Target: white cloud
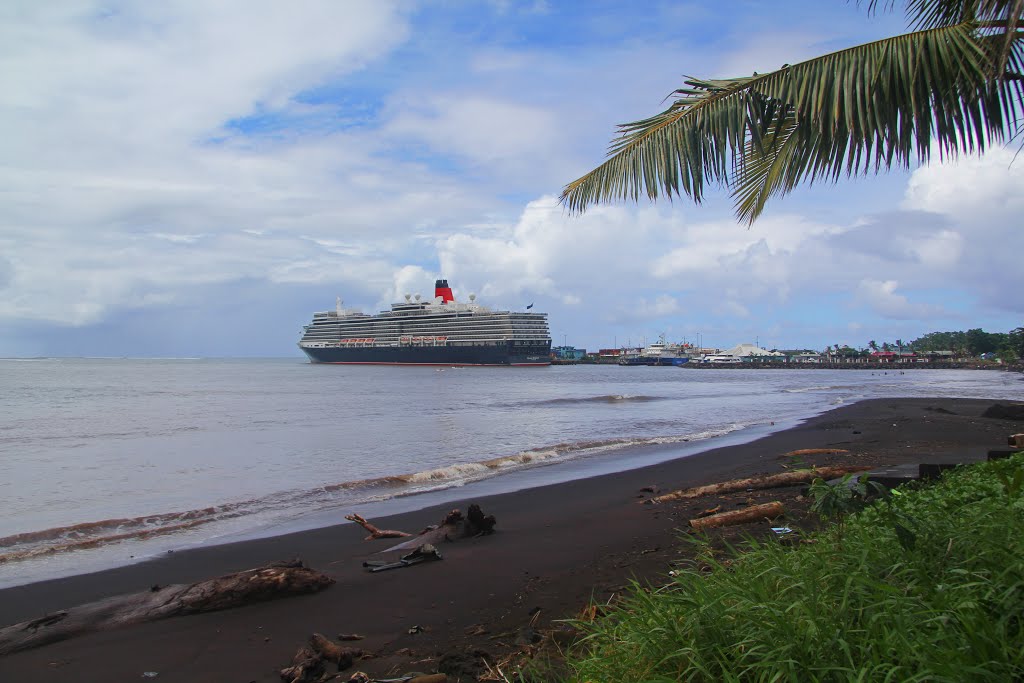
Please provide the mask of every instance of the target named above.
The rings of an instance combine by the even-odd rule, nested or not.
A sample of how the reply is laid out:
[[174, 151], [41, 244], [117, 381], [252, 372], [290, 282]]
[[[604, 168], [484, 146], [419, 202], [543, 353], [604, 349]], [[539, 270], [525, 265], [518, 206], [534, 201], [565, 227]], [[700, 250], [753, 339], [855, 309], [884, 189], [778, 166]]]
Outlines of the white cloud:
[[383, 298], [379, 304], [383, 305], [402, 300], [406, 294], [420, 295], [429, 301], [433, 296], [433, 282], [436, 278], [435, 274], [428, 271], [418, 266], [404, 266], [397, 269], [393, 274], [393, 287]]
[[652, 320], [675, 314], [681, 313], [682, 309], [677, 299], [671, 295], [665, 294], [661, 294], [652, 300], [642, 297], [638, 298], [633, 309], [629, 311], [630, 315], [625, 319], [629, 320], [634, 319], [642, 321], [648, 320]]
[[715, 74], [701, 74], [706, 77], [720, 77], [729, 78], [749, 76], [755, 73], [763, 74], [780, 68], [785, 64], [793, 64], [821, 55], [821, 50], [816, 44], [820, 35], [794, 31], [773, 31], [762, 36], [754, 35], [736, 44], [736, 49], [729, 52], [717, 63]]
[[909, 181], [903, 203], [908, 208], [940, 216], [946, 221], [941, 231], [917, 242], [917, 252], [923, 264], [934, 266], [937, 271], [951, 277], [978, 300], [994, 308], [1024, 315], [1024, 297], [1009, 295], [1024, 290], [1024, 271], [1020, 269], [1019, 256], [1023, 235], [1019, 218], [1024, 208], [1024, 164], [1014, 162], [1014, 150], [997, 147], [980, 156], [970, 156], [946, 163], [936, 163], [916, 170]]
[[917, 256], [920, 263], [927, 268], [939, 271], [945, 270], [956, 265], [959, 260], [963, 249], [964, 237], [954, 230], [944, 229], [933, 235], [922, 236], [911, 241], [907, 248]]
[[745, 306], [735, 300], [727, 300], [713, 305], [726, 315], [738, 318], [750, 318], [750, 310]]
[[12, 263], [7, 259], [1, 256], [0, 257], [0, 290], [7, 288], [10, 284], [13, 278], [14, 270]]
[[24, 166], [94, 170], [99, 160], [116, 161], [112, 169], [150, 164], [147, 152], [160, 147], [195, 143], [215, 135], [226, 120], [246, 116], [259, 107], [274, 110], [285, 106], [293, 94], [332, 74], [349, 71], [382, 54], [402, 40], [406, 30], [393, 2], [342, 5], [330, 2], [308, 2], [302, 11], [275, 2], [181, 2], [159, 3], [23, 3], [17, 8], [7, 5], [7, 16], [0, 24], [0, 66], [6, 74], [3, 123], [15, 125], [20, 135], [6, 137], [5, 149]]
[[[567, 214], [554, 197], [547, 196], [528, 203], [517, 222], [491, 238], [462, 233], [454, 234], [438, 241], [437, 248], [442, 272], [460, 282], [467, 282], [484, 296], [499, 296], [526, 293], [545, 294], [600, 305], [603, 300], [614, 298], [619, 290], [628, 291], [647, 279], [648, 265], [659, 247], [650, 241], [652, 224], [676, 221], [667, 212], [623, 207], [597, 207], [581, 217]], [[578, 287], [590, 290], [589, 297], [577, 291]]]
[[677, 241], [677, 246], [658, 258], [653, 265], [653, 273], [656, 277], [706, 286], [710, 285], [723, 289], [739, 285], [755, 296], [769, 296], [785, 299], [794, 279], [798, 279], [807, 266], [801, 258], [808, 246], [842, 232], [842, 228], [817, 223], [797, 215], [765, 217], [749, 230], [732, 221], [725, 220], [690, 226]]
[[814, 224], [797, 217], [772, 218], [766, 227], [750, 230], [729, 220], [690, 224], [687, 219], [698, 211], [683, 212], [674, 207], [597, 206], [581, 216], [567, 214], [552, 196], [530, 202], [516, 223], [494, 237], [454, 234], [437, 242], [442, 272], [458, 282], [466, 282], [489, 298], [509, 298], [531, 292], [564, 302], [583, 303], [595, 316], [626, 325], [684, 316], [691, 307], [687, 300], [698, 291], [699, 310], [734, 317], [750, 317], [750, 301], [784, 301], [801, 267], [802, 248], [808, 243], [840, 231], [837, 227]]
[[400, 139], [407, 138], [427, 142], [435, 151], [468, 159], [474, 164], [504, 164], [503, 174], [509, 172], [508, 164], [514, 164], [521, 173], [536, 171], [538, 160], [551, 158], [560, 144], [558, 130], [562, 123], [548, 110], [511, 101], [465, 93], [424, 97], [422, 93], [415, 93], [415, 99], [404, 99], [391, 105], [398, 110], [386, 129], [387, 133]]
[[859, 284], [857, 294], [861, 303], [885, 318], [905, 320], [911, 319], [924, 320], [944, 314], [940, 307], [926, 304], [912, 303], [905, 295], [897, 293], [898, 282], [894, 280], [883, 281], [871, 279], [865, 279]]
[[205, 236], [202, 234], [178, 234], [152, 233], [151, 236], [156, 239], [165, 240], [169, 242], [181, 244], [194, 244]]
[[982, 292], [980, 281], [964, 275], [964, 257], [971, 239], [944, 218], [918, 212], [879, 214], [844, 225], [823, 224], [799, 215], [767, 216], [750, 229], [727, 219], [699, 222], [701, 210], [678, 207], [598, 206], [582, 216], [567, 215], [551, 196], [530, 202], [516, 223], [488, 238], [458, 232], [437, 242], [442, 272], [491, 298], [514, 298], [529, 292], [563, 302], [566, 290], [598, 318], [621, 325], [642, 325], [697, 316], [736, 320], [762, 318], [829, 297], [853, 310], [862, 306], [884, 320], [924, 320], [949, 317], [953, 312], [930, 302], [952, 287]]
[[906, 208], [940, 213], [969, 224], [975, 224], [1024, 210], [1024, 163], [1014, 162], [1015, 150], [996, 147], [982, 156], [967, 156], [955, 161], [932, 164], [915, 170], [908, 184], [903, 204]]
[[9, 292], [0, 304], [0, 319], [43, 320], [81, 325], [97, 322], [112, 310], [174, 300], [178, 288], [250, 278], [293, 283], [369, 278], [379, 290], [391, 279], [392, 266], [381, 264], [379, 255], [407, 248], [405, 236], [427, 216], [442, 221], [478, 203], [449, 181], [416, 164], [380, 161], [374, 137], [343, 132], [308, 134], [293, 126], [284, 138], [250, 138], [229, 125], [252, 115], [287, 117], [298, 106], [291, 98], [304, 89], [354, 71], [387, 53], [409, 35], [403, 7], [394, 2], [340, 3], [311, 1], [298, 8], [271, 2], [9, 3], [0, 10], [0, 70], [9, 75], [0, 112], [0, 183], [6, 190], [0, 213], [0, 248], [6, 257]]

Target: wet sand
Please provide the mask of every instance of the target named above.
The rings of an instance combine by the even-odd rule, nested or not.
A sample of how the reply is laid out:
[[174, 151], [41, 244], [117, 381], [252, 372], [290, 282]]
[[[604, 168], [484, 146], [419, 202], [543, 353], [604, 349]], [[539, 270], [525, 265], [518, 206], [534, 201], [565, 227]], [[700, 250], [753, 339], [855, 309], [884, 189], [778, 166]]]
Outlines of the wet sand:
[[[780, 456], [798, 448], [846, 449], [850, 453], [804, 456], [806, 464], [881, 464], [971, 462], [985, 459], [988, 450], [1005, 446], [1007, 434], [1024, 431], [1024, 423], [980, 417], [995, 400], [906, 398], [869, 400], [837, 409], [751, 443], [720, 448], [641, 469], [465, 501], [373, 520], [379, 527], [415, 531], [439, 521], [449, 509], [475, 502], [499, 520], [495, 535], [440, 546], [445, 560], [371, 575], [361, 565], [398, 540], [363, 541], [366, 531], [351, 523], [283, 536], [172, 553], [148, 562], [102, 572], [0, 590], [0, 625], [7, 625], [108, 596], [147, 590], [155, 584], [187, 583], [295, 557], [333, 577], [337, 583], [325, 592], [95, 633], [0, 658], [0, 681], [145, 681], [144, 672], [156, 672], [158, 682], [280, 681], [278, 673], [311, 634], [359, 633], [366, 639], [352, 645], [376, 654], [351, 668], [384, 677], [410, 671], [473, 670], [484, 659], [495, 661], [512, 652], [533, 627], [543, 631], [555, 621], [577, 615], [590, 601], [604, 602], [621, 593], [632, 579], [658, 584], [688, 548], [680, 539], [687, 520], [706, 507], [736, 508], [754, 501], [780, 500], [786, 505], [788, 526], [814, 526], [799, 487], [658, 505], [642, 505], [644, 486], [664, 491], [759, 474], [781, 472], [792, 459]], [[720, 533], [729, 538], [770, 534], [768, 523], [757, 523]]]

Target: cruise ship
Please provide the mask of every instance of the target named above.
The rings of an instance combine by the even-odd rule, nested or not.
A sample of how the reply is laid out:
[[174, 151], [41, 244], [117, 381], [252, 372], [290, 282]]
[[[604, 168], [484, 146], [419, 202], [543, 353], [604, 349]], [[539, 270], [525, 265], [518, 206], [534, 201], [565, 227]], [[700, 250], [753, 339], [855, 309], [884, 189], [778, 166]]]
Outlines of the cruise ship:
[[433, 300], [428, 301], [406, 294], [404, 302], [394, 303], [390, 310], [371, 315], [353, 309], [343, 309], [341, 300], [337, 299], [336, 310], [315, 313], [312, 322], [306, 326], [298, 345], [313, 363], [352, 364], [473, 366], [549, 366], [551, 342], [546, 313], [494, 311], [475, 303], [475, 295], [470, 295], [468, 303], [456, 302], [446, 279], [436, 280]]

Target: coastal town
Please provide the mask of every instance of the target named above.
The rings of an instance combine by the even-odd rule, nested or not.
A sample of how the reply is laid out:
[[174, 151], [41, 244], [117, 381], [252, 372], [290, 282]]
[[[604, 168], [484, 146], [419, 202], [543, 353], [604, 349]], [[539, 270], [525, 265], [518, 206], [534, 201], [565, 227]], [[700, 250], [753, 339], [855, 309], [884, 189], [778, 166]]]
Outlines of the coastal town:
[[567, 345], [552, 347], [552, 364], [614, 364], [626, 366], [729, 367], [773, 367], [870, 368], [876, 367], [961, 368], [973, 367], [1019, 369], [1024, 353], [1024, 328], [1018, 328], [1008, 333], [987, 333], [980, 329], [958, 332], [933, 333], [907, 343], [897, 339], [895, 343], [870, 341], [865, 347], [856, 348], [843, 344], [828, 345], [824, 350], [804, 349], [767, 349], [756, 343], [740, 343], [729, 348], [719, 348], [686, 342], [674, 343], [666, 342], [663, 334], [657, 342], [645, 345], [604, 348], [594, 351]]

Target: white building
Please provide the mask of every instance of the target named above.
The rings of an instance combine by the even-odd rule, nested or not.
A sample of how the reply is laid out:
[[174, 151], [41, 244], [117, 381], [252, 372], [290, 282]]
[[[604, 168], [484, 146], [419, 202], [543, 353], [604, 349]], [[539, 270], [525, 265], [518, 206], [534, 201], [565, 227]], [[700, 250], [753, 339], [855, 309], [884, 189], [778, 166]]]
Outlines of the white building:
[[740, 344], [725, 352], [722, 355], [740, 359], [756, 357], [782, 357], [785, 355], [776, 351], [769, 351], [752, 344], [745, 344]]

